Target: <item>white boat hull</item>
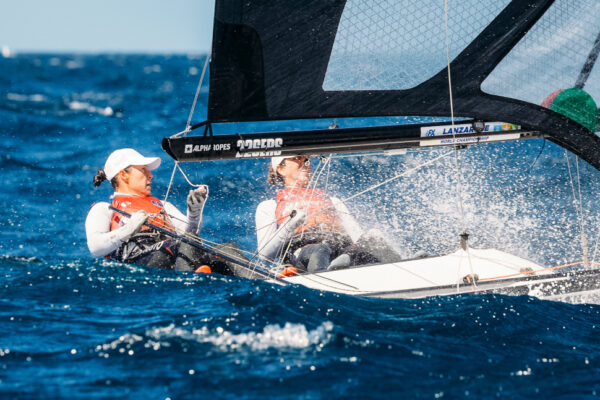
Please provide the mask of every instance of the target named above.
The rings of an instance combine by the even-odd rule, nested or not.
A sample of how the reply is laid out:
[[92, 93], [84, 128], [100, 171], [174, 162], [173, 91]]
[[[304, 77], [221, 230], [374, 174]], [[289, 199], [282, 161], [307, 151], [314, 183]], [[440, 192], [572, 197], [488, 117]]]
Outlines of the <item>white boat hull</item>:
[[[559, 273], [545, 268], [531, 261], [494, 249], [469, 249], [468, 251], [460, 250], [454, 253], [442, 256], [408, 260], [390, 264], [370, 265], [320, 273], [291, 276], [282, 279], [286, 282], [303, 285], [314, 289], [361, 296], [389, 298], [416, 298], [434, 295], [448, 295], [460, 293], [485, 292], [501, 292], [519, 294], [530, 294], [539, 296], [560, 294], [565, 291], [555, 289], [572, 278], [572, 274]], [[478, 280], [474, 283], [465, 281], [465, 275], [478, 275]], [[589, 273], [594, 271], [583, 271]]]

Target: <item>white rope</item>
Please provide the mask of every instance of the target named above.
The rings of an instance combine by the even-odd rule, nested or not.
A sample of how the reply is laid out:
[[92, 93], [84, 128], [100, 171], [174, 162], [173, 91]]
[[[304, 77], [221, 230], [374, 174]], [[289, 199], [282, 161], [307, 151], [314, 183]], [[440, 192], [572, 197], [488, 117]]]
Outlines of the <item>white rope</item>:
[[170, 190], [174, 179], [175, 171], [176, 173], [176, 168], [178, 165], [178, 161], [175, 161], [175, 165], [172, 171], [168, 186], [164, 197], [163, 202], [166, 202], [170, 193]]
[[[171, 137], [175, 137], [187, 134], [191, 129], [191, 121], [195, 108], [205, 74], [210, 58], [210, 51], [206, 57], [203, 69], [197, 88], [193, 102], [187, 122], [184, 130], [175, 134]], [[175, 174], [175, 170], [178, 168], [184, 176], [187, 182], [191, 185], [195, 187], [200, 187], [200, 185], [195, 185], [190, 182], [185, 174], [178, 165], [178, 161], [175, 161], [175, 163], [167, 189], [164, 199], [166, 203], [174, 178]], [[208, 197], [208, 188], [206, 185], [207, 195]]]
[[[384, 181], [377, 184], [373, 185], [362, 191], [344, 199], [340, 199], [340, 202], [345, 203], [357, 197], [374, 190], [384, 185], [400, 178], [408, 175], [424, 167], [432, 164], [439, 160], [453, 154], [452, 153], [452, 150], [446, 152], [441, 155], [434, 158], [416, 166], [410, 169], [404, 171]], [[277, 222], [273, 222], [255, 229], [259, 230], [267, 228], [271, 226]], [[317, 212], [325, 211], [330, 208], [325, 208]]]

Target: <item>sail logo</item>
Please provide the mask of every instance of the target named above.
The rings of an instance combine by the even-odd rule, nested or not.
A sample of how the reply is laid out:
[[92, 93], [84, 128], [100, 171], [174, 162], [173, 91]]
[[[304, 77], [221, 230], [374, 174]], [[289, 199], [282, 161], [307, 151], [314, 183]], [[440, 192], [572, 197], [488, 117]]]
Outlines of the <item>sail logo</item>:
[[231, 149], [231, 143], [217, 143], [215, 144], [204, 144], [200, 145], [198, 144], [194, 145], [192, 144], [186, 144], [184, 148], [184, 153], [189, 154], [197, 152], [220, 151], [227, 151]]
[[281, 154], [281, 150], [276, 150], [283, 146], [283, 138], [264, 138], [260, 139], [254, 139], [238, 140], [236, 144], [238, 151], [235, 158], [256, 157], [267, 157], [278, 156]]
[[[466, 134], [475, 134], [480, 132], [475, 131], [472, 124], [462, 124], [453, 126], [449, 125], [425, 127], [421, 127], [421, 137], [433, 137]], [[482, 132], [504, 132], [521, 129], [519, 125], [500, 122], [492, 122], [490, 123], [486, 123]]]

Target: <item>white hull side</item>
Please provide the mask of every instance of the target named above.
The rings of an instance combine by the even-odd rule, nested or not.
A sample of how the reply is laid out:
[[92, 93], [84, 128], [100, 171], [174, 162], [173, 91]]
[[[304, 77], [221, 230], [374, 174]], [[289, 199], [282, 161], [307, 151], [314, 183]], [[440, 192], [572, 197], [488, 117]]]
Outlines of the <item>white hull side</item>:
[[[454, 253], [443, 256], [409, 260], [390, 264], [371, 265], [346, 269], [342, 270], [294, 276], [283, 278], [288, 282], [302, 285], [315, 289], [355, 295], [372, 295], [383, 297], [390, 297], [389, 292], [409, 291], [416, 289], [424, 289], [442, 286], [456, 286], [456, 290], [446, 289], [443, 294], [464, 292], [464, 287], [461, 291], [458, 285], [464, 285], [463, 278], [469, 274], [477, 274], [480, 280], [509, 276], [513, 277], [521, 271], [527, 269], [538, 271], [536, 275], [553, 273], [533, 262], [495, 249], [469, 249], [468, 253], [462, 249]], [[391, 297], [422, 297], [408, 294]]]

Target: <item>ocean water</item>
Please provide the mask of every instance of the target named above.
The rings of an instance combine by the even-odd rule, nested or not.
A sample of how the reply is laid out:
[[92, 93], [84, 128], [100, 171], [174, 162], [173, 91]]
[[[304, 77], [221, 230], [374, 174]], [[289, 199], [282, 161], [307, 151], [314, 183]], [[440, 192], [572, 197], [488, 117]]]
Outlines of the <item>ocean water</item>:
[[[163, 164], [154, 177], [153, 194], [164, 197], [174, 164], [160, 148], [160, 139], [184, 129], [205, 57], [134, 55], [48, 55], [24, 54], [0, 60], [0, 175], [3, 188], [0, 199], [4, 216], [0, 221], [0, 398], [68, 399], [304, 398], [592, 398], [600, 394], [600, 308], [598, 296], [587, 295], [568, 301], [550, 301], [526, 296], [470, 295], [404, 300], [367, 299], [223, 276], [173, 272], [120, 264], [91, 257], [85, 245], [84, 220], [90, 205], [111, 195], [108, 183], [94, 190], [91, 179], [113, 149], [132, 146], [145, 154], [162, 156]], [[371, 192], [348, 206], [364, 227], [381, 229], [406, 258], [420, 251], [437, 254], [455, 250], [461, 230], [467, 227], [474, 247], [498, 246], [549, 267], [582, 258], [580, 226], [585, 228], [590, 257], [595, 257], [598, 234], [598, 173], [549, 143], [530, 141], [472, 149], [459, 155], [461, 179], [458, 197], [455, 156]], [[216, 240], [234, 241], [251, 252], [255, 247], [253, 215], [257, 204], [275, 193], [265, 182], [265, 160], [245, 160], [183, 165], [191, 181], [210, 185], [210, 197], [205, 210], [203, 234]], [[322, 184], [342, 199], [432, 158], [432, 154], [410, 153], [404, 156], [337, 158], [335, 171], [324, 171]], [[331, 121], [305, 121], [278, 124], [218, 126], [216, 132], [326, 127]], [[189, 186], [180, 173], [175, 174], [168, 199], [182, 209]], [[204, 83], [192, 121], [205, 119], [208, 88]], [[340, 121], [354, 126], [365, 121]]]

